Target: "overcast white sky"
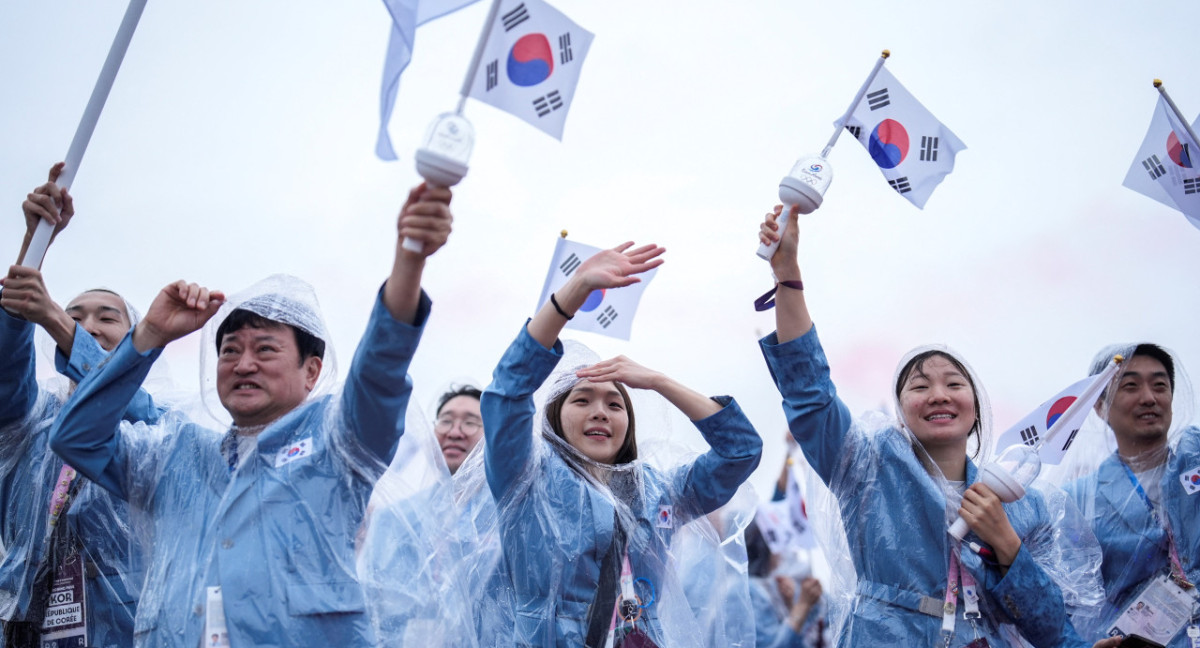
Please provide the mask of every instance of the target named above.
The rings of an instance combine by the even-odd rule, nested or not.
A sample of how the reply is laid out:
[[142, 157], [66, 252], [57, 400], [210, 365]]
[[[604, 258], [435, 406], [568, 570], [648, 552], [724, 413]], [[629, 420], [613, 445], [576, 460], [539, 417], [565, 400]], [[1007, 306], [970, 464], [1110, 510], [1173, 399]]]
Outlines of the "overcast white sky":
[[[558, 231], [597, 247], [630, 239], [667, 246], [666, 263], [646, 292], [629, 342], [573, 333], [603, 356], [626, 354], [702, 391], [735, 394], [767, 440], [767, 454], [754, 482], [762, 489], [777, 473], [785, 423], [755, 340], [773, 328], [773, 314], [755, 314], [751, 302], [771, 284], [768, 266], [754, 256], [758, 223], [796, 157], [820, 150], [882, 48], [890, 48], [889, 70], [969, 146], [922, 212], [894, 193], [857, 142], [843, 137], [830, 157], [836, 175], [823, 207], [803, 221], [802, 260], [809, 301], [843, 397], [855, 412], [887, 404], [893, 365], [908, 348], [927, 342], [947, 342], [967, 355], [991, 393], [1000, 430], [1083, 374], [1093, 352], [1108, 342], [1150, 338], [1178, 351], [1186, 362], [1200, 363], [1196, 278], [1200, 273], [1200, 233], [1178, 213], [1120, 186], [1158, 100], [1150, 81], [1160, 76], [1190, 120], [1200, 109], [1194, 41], [1200, 3], [1179, 2], [710, 2], [555, 0], [555, 6], [595, 34], [561, 143], [486, 105], [471, 101], [466, 110], [478, 133], [470, 174], [455, 192], [455, 235], [428, 266], [425, 284], [436, 306], [412, 369], [418, 402], [428, 406], [452, 380], [486, 382], [502, 351], [534, 308]], [[375, 291], [391, 266], [396, 210], [417, 176], [411, 159], [428, 122], [452, 107], [487, 8], [484, 1], [420, 29], [391, 127], [400, 161], [386, 164], [373, 157], [379, 82], [389, 23], [378, 0], [150, 2], [73, 187], [79, 216], [51, 250], [44, 269], [52, 293], [61, 302], [96, 284], [112, 287], [144, 309], [161, 286], [180, 277], [234, 292], [275, 271], [299, 275], [317, 286], [344, 370], [363, 327]], [[65, 152], [126, 4], [119, 0], [8, 0], [0, 6], [0, 201], [11, 215], [0, 220], [0, 248], [15, 257], [23, 227], [18, 204]], [[196, 384], [197, 342], [189, 338], [166, 354], [180, 386]]]

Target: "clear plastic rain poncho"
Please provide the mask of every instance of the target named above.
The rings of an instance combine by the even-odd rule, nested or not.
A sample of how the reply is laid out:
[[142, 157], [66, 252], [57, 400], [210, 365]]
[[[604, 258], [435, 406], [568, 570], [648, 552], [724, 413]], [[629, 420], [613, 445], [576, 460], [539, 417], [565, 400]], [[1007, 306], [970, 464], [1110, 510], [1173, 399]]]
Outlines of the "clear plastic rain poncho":
[[[415, 425], [416, 415], [411, 413], [401, 450], [376, 487], [360, 544], [358, 560], [359, 577], [366, 591], [380, 647], [445, 646], [464, 647], [504, 645], [509, 636], [501, 631], [503, 620], [487, 616], [489, 609], [477, 604], [481, 592], [499, 592], [505, 585], [505, 575], [500, 568], [494, 501], [481, 482], [452, 479], [427, 417], [419, 417], [423, 425]], [[482, 472], [482, 439], [458, 471]]]
[[[583, 347], [544, 349], [523, 329], [496, 369], [482, 402], [486, 440], [483, 471], [478, 463], [460, 469], [461, 478], [488, 490], [497, 501], [501, 563], [508, 576], [508, 587], [480, 594], [481, 606], [504, 619], [509, 635], [499, 646], [643, 646], [678, 647], [746, 645], [751, 616], [744, 582], [744, 551], [735, 522], [719, 534], [705, 515], [728, 503], [758, 463], [762, 442], [731, 398], [720, 397], [721, 411], [694, 424], [713, 450], [682, 464], [680, 455], [651, 449], [666, 420], [651, 413], [667, 411], [658, 397], [634, 391], [631, 422], [638, 438], [638, 459], [615, 466], [591, 461], [553, 433], [545, 412], [546, 405], [578, 383], [574, 372], [598, 359]], [[682, 573], [686, 569], [707, 570], [713, 586], [694, 583], [690, 589]]]
[[[966, 483], [949, 483], [901, 419], [874, 412], [855, 421], [837, 396], [815, 328], [800, 338], [778, 345], [773, 334], [762, 341], [765, 358], [782, 396], [791, 431], [826, 490], [809, 485], [808, 510], [833, 574], [827, 589], [840, 646], [944, 646], [949, 628], [949, 646], [977, 646], [971, 642], [984, 638], [990, 646], [1019, 645], [1022, 639], [1037, 647], [1083, 644], [1068, 621], [1068, 615], [1093, 609], [1103, 593], [1098, 579], [1099, 552], [1084, 520], [1064, 493], [1049, 485], [1035, 483], [1021, 500], [1004, 505], [1008, 520], [1024, 544], [1006, 574], [969, 547], [981, 541], [971, 531], [960, 547], [947, 532], [959, 509], [963, 490], [977, 479], [977, 466], [987, 460], [991, 431], [991, 407], [977, 375], [955, 352], [940, 346], [915, 349], [899, 362], [896, 376], [909, 360], [924, 351], [937, 350], [963, 364], [973, 384], [978, 405], [978, 435], [968, 449], [969, 457], [978, 448], [978, 457], [968, 461]], [[970, 590], [978, 595], [979, 618], [966, 619]], [[955, 603], [953, 617], [945, 617], [948, 599]], [[947, 589], [953, 572], [959, 592]]]
[[[1200, 583], [1200, 429], [1195, 426], [1193, 388], [1177, 355], [1159, 346], [1133, 343], [1106, 347], [1093, 360], [1089, 373], [1097, 374], [1115, 353], [1125, 357], [1120, 370], [1079, 432], [1061, 471], [1065, 485], [1092, 527], [1104, 553], [1103, 578], [1107, 598], [1097, 619], [1088, 627], [1085, 637], [1100, 638], [1116, 628], [1123, 634], [1136, 633], [1174, 648], [1189, 646], [1185, 626], [1200, 624], [1200, 604], [1195, 587], [1171, 587], [1176, 582]], [[1142, 441], [1118, 446], [1115, 428], [1129, 439]]]
[[[355, 541], [375, 481], [383, 474], [402, 434], [411, 386], [405, 374], [430, 308], [423, 295], [415, 326], [394, 320], [378, 297], [344, 386], [328, 394], [321, 393], [321, 382], [306, 401], [257, 431], [205, 426], [172, 409], [155, 425], [115, 425], [114, 406], [134, 391], [160, 350], [138, 354], [127, 337], [94, 379], [83, 382], [65, 409], [55, 430], [54, 449], [93, 480], [130, 502], [136, 518], [149, 532], [152, 547], [136, 622], [136, 645], [193, 648], [216, 641], [218, 645], [303, 645], [372, 646], [375, 641], [355, 563]], [[293, 277], [274, 276], [231, 298], [205, 329], [206, 353], [216, 350], [215, 329], [238, 307], [329, 341], [311, 286]], [[304, 367], [261, 357], [240, 360], [236, 384], [262, 388], [271, 399], [272, 378]], [[332, 372], [332, 349], [325, 347], [326, 371]]]
[[[59, 352], [50, 337], [34, 342], [45, 333], [30, 323], [0, 313], [0, 371], [4, 375], [0, 401], [4, 403], [0, 421], [0, 618], [5, 622], [8, 640], [18, 644], [57, 641], [61, 646], [82, 641], [91, 646], [128, 646], [132, 640], [134, 612], [143, 574], [142, 549], [137, 535], [132, 533], [127, 505], [67, 467], [49, 448], [50, 428], [74, 385], [98, 365], [106, 354], [95, 339], [77, 325], [70, 355]], [[148, 394], [139, 391], [122, 414], [127, 420], [155, 420], [160, 412]], [[34, 346], [61, 372], [39, 384], [35, 381]], [[136, 322], [137, 312], [125, 302], [130, 319]]]

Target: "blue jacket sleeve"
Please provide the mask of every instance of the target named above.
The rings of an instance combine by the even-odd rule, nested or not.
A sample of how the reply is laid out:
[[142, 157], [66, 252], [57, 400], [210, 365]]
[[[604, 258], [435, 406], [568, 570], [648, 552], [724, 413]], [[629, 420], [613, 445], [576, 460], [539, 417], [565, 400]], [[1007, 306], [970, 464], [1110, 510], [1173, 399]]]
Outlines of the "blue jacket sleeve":
[[38, 392], [33, 344], [34, 325], [30, 322], [12, 317], [0, 308], [0, 364], [0, 406], [0, 425], [18, 422], [24, 419], [33, 408]]
[[492, 381], [482, 395], [481, 402], [485, 439], [485, 467], [489, 488], [498, 502], [518, 480], [532, 456], [534, 403], [531, 396], [546, 379], [562, 357], [563, 352], [561, 343], [556, 341], [553, 349], [548, 350], [530, 336], [523, 324], [516, 339], [507, 350], [494, 371]]
[[393, 318], [383, 303], [381, 287], [372, 311], [365, 333], [357, 349], [341, 395], [342, 418], [356, 440], [385, 465], [390, 463], [404, 430], [405, 413], [412, 391], [412, 380], [407, 374], [431, 309], [431, 301], [422, 290], [414, 325]]
[[1033, 646], [1072, 648], [1092, 645], [1079, 636], [1069, 619], [1060, 589], [1038, 563], [1023, 544], [1006, 574], [1001, 577], [998, 570], [987, 568], [984, 585], [988, 591], [1000, 604], [1021, 633]]
[[727, 395], [714, 399], [723, 406], [721, 410], [703, 419], [695, 421], [695, 425], [711, 449], [683, 468], [675, 485], [684, 502], [692, 509], [686, 512], [688, 519], [709, 513], [728, 502], [740, 486], [758, 466], [761, 457], [762, 443], [759, 436], [736, 402]]
[[[76, 383], [81, 383], [85, 376], [101, 363], [107, 354], [93, 337], [77, 323], [69, 358], [56, 346], [55, 351], [55, 367], [59, 373]], [[139, 388], [126, 408], [123, 419], [130, 422], [143, 422], [154, 424], [164, 410], [155, 404], [148, 392]]]
[[135, 394], [162, 349], [154, 349], [140, 355], [132, 344], [131, 335], [127, 334], [114, 350], [79, 383], [74, 394], [61, 411], [51, 432], [50, 445], [53, 451], [87, 478], [122, 498], [129, 497], [125, 485], [127, 457], [121, 444], [119, 425], [128, 404]]
[[783, 398], [783, 406], [790, 430], [810, 463], [825, 483], [829, 484], [842, 452], [852, 421], [849, 411], [838, 397], [830, 376], [829, 367], [814, 326], [807, 334], [780, 345], [774, 333], [762, 339], [760, 345], [773, 379]]

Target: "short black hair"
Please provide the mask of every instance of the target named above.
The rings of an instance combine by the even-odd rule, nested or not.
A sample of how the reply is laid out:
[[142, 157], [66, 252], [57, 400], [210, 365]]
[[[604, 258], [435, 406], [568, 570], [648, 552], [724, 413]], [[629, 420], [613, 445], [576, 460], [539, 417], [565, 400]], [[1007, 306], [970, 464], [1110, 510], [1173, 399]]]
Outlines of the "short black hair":
[[439, 416], [445, 405], [452, 399], [461, 396], [465, 396], [473, 398], [480, 402], [482, 393], [480, 389], [470, 385], [462, 385], [460, 386], [453, 386], [439, 397], [435, 413], [435, 416]]
[[295, 326], [269, 319], [251, 311], [239, 308], [232, 311], [217, 329], [215, 340], [216, 347], [219, 354], [222, 341], [225, 336], [247, 327], [261, 329], [283, 326], [293, 330], [299, 354], [299, 359], [302, 364], [309, 357], [323, 358], [325, 350], [325, 342], [319, 338]]
[[1149, 357], [1159, 361], [1164, 367], [1168, 374], [1172, 393], [1174, 392], [1175, 384], [1175, 372], [1173, 359], [1170, 354], [1164, 349], [1156, 344], [1150, 343], [1141, 343], [1136, 346], [1131, 355], [1132, 357], [1141, 356]]

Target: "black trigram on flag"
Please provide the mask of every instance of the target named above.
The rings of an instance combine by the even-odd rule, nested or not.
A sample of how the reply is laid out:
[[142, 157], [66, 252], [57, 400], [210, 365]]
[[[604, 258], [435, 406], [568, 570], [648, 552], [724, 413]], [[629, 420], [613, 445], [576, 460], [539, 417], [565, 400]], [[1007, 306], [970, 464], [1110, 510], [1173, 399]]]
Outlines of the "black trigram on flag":
[[529, 19], [529, 14], [523, 2], [515, 8], [502, 16], [502, 23], [506, 32], [510, 31], [522, 23]]
[[939, 138], [937, 137], [921, 136], [921, 142], [920, 161], [928, 161], [932, 162], [937, 161]]
[[1160, 177], [1165, 174], [1165, 169], [1156, 155], [1153, 155], [1142, 162], [1144, 167], [1148, 172], [1152, 180], [1156, 180]]
[[582, 261], [575, 253], [571, 253], [563, 262], [560, 266], [559, 266], [564, 275], [569, 276], [581, 265]]
[[1079, 429], [1074, 429], [1070, 434], [1067, 440], [1062, 447], [1062, 451], [1066, 451], [1071, 445], [1075, 439]]
[[534, 100], [533, 101], [533, 106], [539, 118], [547, 115], [554, 111], [563, 107], [563, 102], [559, 92], [556, 90]]
[[1039, 438], [1036, 427], [1034, 426], [1030, 426], [1020, 431], [1020, 434], [1022, 441], [1025, 445], [1032, 446], [1036, 445]]
[[906, 176], [905, 177], [901, 177], [894, 180], [889, 179], [888, 182], [891, 187], [899, 193], [903, 194], [911, 191], [911, 186]]
[[884, 107], [890, 105], [890, 100], [887, 87], [883, 89], [869, 93], [866, 95], [868, 102], [869, 108], [873, 111]]
[[486, 65], [486, 91], [489, 91], [495, 88], [498, 84], [498, 60], [494, 60]]
[[597, 316], [597, 321], [602, 327], [606, 328], [617, 318], [618, 314], [615, 308], [610, 305], [605, 307], [605, 309]]
[[1183, 179], [1183, 186], [1185, 195], [1197, 193], [1200, 189], [1200, 177], [1187, 179]]
[[558, 39], [560, 52], [560, 64], [567, 64], [573, 60], [573, 53], [571, 47], [571, 37], [569, 32], [560, 35]]
[[860, 139], [860, 137], [862, 130], [862, 126], [845, 126], [846, 130], [856, 139]]

